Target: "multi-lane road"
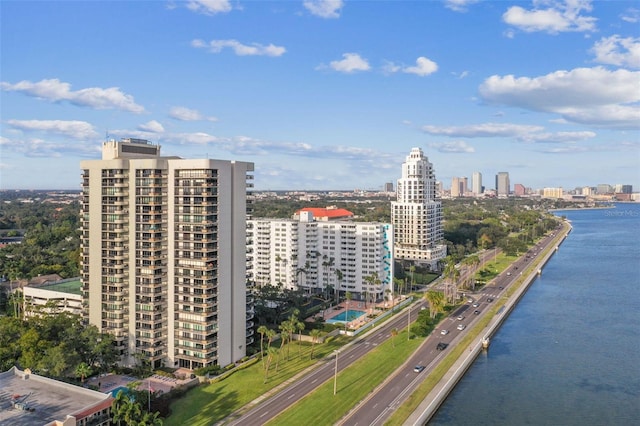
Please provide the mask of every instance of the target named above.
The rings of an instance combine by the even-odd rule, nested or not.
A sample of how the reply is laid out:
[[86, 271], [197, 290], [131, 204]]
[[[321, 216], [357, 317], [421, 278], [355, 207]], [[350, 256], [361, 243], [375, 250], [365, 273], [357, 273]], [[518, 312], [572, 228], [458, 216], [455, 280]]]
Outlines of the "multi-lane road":
[[[468, 293], [466, 303], [459, 307], [438, 326], [406, 363], [365, 399], [347, 416], [340, 421], [340, 425], [356, 426], [361, 425], [381, 425], [408, 397], [458, 340], [478, 320], [489, 305], [497, 302], [505, 290], [540, 252], [544, 247], [552, 242], [555, 233], [547, 236], [526, 254], [495, 278], [490, 286], [483, 288], [480, 293]], [[426, 302], [421, 300], [413, 305], [410, 309], [393, 318], [339, 351], [310, 372], [242, 414], [232, 419], [228, 418], [222, 423], [233, 425], [262, 425], [284, 411], [323, 383], [335, 376], [337, 367], [338, 373], [366, 354], [391, 336], [391, 330], [395, 328], [401, 329], [408, 323], [408, 315], [413, 313], [412, 317], [417, 317], [416, 310], [427, 308]], [[413, 371], [417, 364], [426, 367], [420, 372]], [[492, 253], [486, 253], [486, 261], [490, 260]], [[438, 344], [446, 344], [445, 349], [439, 349]]]

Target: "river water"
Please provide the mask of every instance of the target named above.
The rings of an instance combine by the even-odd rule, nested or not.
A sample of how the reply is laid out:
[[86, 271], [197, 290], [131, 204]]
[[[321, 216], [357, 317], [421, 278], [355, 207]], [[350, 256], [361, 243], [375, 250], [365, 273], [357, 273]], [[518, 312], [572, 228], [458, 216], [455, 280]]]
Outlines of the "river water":
[[640, 204], [618, 204], [612, 209], [561, 211], [555, 213], [571, 220], [573, 230], [493, 338], [488, 352], [480, 355], [432, 419], [428, 425], [605, 425], [610, 426], [640, 424]]

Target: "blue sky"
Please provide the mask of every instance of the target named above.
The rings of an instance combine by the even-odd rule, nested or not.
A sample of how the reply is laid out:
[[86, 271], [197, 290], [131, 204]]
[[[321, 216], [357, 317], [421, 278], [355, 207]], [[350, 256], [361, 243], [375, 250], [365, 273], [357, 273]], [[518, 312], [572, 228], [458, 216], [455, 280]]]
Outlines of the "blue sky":
[[493, 189], [496, 172], [508, 171], [512, 182], [534, 188], [592, 186], [602, 183], [631, 184], [640, 191], [640, 5], [635, 1], [541, 0], [512, 2], [467, 0], [429, 1], [222, 1], [0, 1], [0, 189], [79, 189], [81, 159], [98, 159], [104, 138], [138, 137], [162, 145], [162, 155], [255, 162], [255, 186], [257, 190], [298, 189], [377, 189], [400, 178], [401, 164], [412, 147], [421, 147], [435, 167], [437, 177], [448, 189], [452, 177], [481, 172], [485, 186]]

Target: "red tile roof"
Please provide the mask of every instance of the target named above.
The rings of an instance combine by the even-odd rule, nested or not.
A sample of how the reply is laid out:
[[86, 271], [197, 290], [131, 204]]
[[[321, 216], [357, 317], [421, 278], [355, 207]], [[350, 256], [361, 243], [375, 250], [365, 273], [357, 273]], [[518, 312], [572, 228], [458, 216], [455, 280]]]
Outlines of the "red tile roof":
[[298, 211], [298, 214], [303, 211], [312, 213], [314, 217], [325, 217], [332, 218], [347, 217], [351, 217], [355, 215], [346, 209], [336, 208], [316, 208], [310, 207], [308, 208], [304, 208]]

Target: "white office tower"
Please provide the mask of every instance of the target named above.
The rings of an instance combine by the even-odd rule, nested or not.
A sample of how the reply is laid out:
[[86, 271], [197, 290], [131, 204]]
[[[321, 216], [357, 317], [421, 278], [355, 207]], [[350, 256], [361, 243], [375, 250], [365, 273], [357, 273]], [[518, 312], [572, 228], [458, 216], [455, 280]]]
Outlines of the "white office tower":
[[394, 228], [395, 258], [411, 260], [417, 263], [430, 266], [432, 270], [436, 269], [438, 261], [446, 257], [446, 246], [443, 240], [442, 211], [441, 202], [436, 199], [436, 181], [433, 166], [424, 155], [420, 148], [413, 148], [402, 166], [402, 176], [397, 182], [397, 200], [391, 204], [392, 223]]
[[343, 297], [348, 290], [354, 299], [363, 300], [367, 294], [371, 300], [375, 299], [390, 298], [393, 290], [393, 233], [391, 224], [342, 221], [315, 221], [311, 212], [302, 211], [298, 219], [253, 219], [248, 221], [250, 265], [249, 270], [250, 280], [258, 287], [270, 285], [291, 289], [302, 289], [308, 294], [322, 294], [326, 296], [337, 290]]
[[253, 163], [160, 156], [160, 146], [138, 138], [103, 142], [102, 160], [82, 161], [81, 266], [86, 318], [103, 332], [113, 333], [126, 366], [146, 359], [154, 369], [163, 365], [192, 369], [216, 364], [224, 366], [245, 357], [247, 344], [252, 341], [251, 330], [252, 304], [246, 293], [246, 222], [248, 210], [247, 190], [251, 185]]
[[472, 191], [474, 195], [480, 195], [483, 193], [482, 186], [482, 174], [479, 172], [474, 172], [472, 175]]

